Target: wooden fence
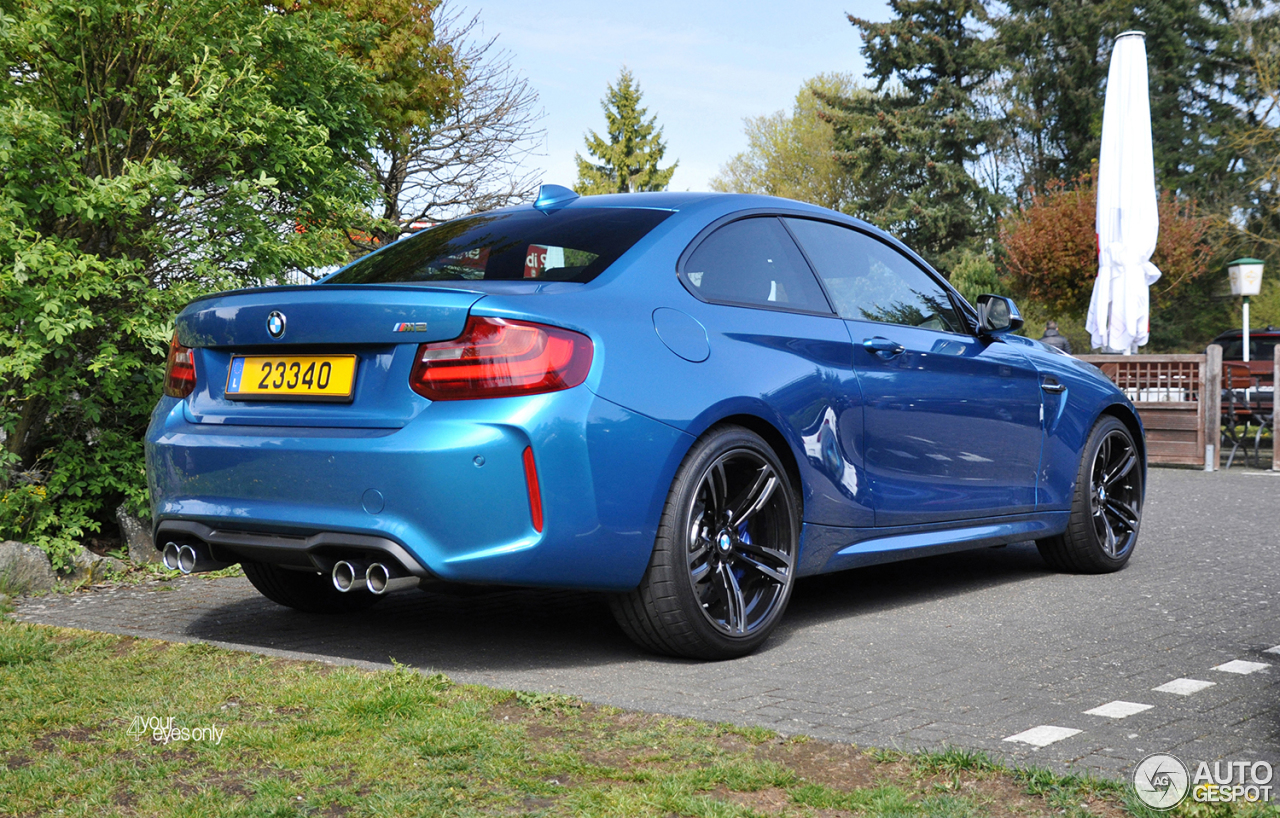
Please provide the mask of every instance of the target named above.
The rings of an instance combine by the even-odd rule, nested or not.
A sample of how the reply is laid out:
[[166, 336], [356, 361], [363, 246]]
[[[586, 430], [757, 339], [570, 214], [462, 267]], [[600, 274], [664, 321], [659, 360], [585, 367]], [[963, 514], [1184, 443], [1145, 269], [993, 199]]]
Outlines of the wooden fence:
[[1221, 348], [1215, 345], [1202, 355], [1090, 355], [1077, 357], [1099, 367], [1134, 403], [1145, 427], [1148, 461], [1154, 464], [1206, 465], [1206, 445], [1212, 446], [1209, 468], [1217, 469], [1217, 445], [1219, 441], [1221, 405]]

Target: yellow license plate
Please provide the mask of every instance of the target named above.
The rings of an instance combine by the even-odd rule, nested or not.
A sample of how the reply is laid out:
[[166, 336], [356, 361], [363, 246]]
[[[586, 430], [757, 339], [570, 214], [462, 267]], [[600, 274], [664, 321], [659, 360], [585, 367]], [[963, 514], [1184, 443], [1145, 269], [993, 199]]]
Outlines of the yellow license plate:
[[352, 396], [356, 364], [356, 355], [313, 355], [309, 356], [233, 356], [229, 372], [225, 396], [232, 399], [268, 399], [348, 401]]

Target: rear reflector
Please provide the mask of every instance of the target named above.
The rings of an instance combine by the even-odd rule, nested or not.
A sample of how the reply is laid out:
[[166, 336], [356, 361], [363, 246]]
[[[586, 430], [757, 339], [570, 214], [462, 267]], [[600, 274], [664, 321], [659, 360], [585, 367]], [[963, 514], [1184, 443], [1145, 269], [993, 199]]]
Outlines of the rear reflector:
[[171, 397], [184, 398], [190, 395], [195, 387], [196, 375], [194, 363], [194, 354], [192, 349], [179, 345], [176, 331], [171, 340], [167, 360], [164, 387], [164, 394]]
[[459, 338], [419, 345], [416, 362], [410, 376], [410, 385], [414, 391], [432, 400], [454, 400], [529, 395], [557, 391], [578, 386], [586, 379], [593, 357], [593, 343], [586, 335], [536, 323], [489, 317], [470, 316]]
[[543, 528], [543, 516], [539, 482], [533, 453], [531, 447], [526, 447], [523, 453], [523, 460], [533, 525], [536, 531], [541, 532]]

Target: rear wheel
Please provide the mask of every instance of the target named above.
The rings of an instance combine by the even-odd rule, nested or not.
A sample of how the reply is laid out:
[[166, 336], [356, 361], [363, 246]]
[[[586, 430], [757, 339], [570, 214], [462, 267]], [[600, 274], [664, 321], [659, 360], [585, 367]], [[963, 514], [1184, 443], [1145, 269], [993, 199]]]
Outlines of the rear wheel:
[[748, 654], [765, 641], [786, 608], [794, 582], [800, 518], [791, 482], [776, 454], [762, 438], [744, 427], [726, 426], [712, 430], [694, 445], [678, 472], [669, 493], [648, 568], [637, 590], [611, 598], [612, 610], [621, 627], [638, 644], [657, 653], [705, 659], [728, 659]]
[[1105, 415], [1095, 426], [1085, 447], [1078, 473], [1068, 529], [1061, 535], [1036, 542], [1043, 559], [1054, 569], [1079, 573], [1104, 573], [1120, 570], [1130, 558], [1138, 536], [1143, 495], [1141, 459], [1131, 432], [1119, 419]]
[[245, 561], [241, 564], [247, 578], [262, 595], [279, 604], [301, 611], [312, 613], [348, 613], [367, 609], [382, 598], [366, 591], [339, 592], [334, 586], [330, 576], [316, 572], [288, 570], [277, 565]]

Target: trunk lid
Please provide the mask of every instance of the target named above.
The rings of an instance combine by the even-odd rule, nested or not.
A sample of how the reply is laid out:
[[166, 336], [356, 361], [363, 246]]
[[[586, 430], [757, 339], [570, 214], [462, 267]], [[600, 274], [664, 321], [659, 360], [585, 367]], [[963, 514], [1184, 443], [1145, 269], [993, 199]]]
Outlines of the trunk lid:
[[[309, 285], [236, 291], [195, 301], [177, 317], [178, 342], [195, 350], [196, 389], [186, 400], [184, 411], [187, 421], [203, 424], [260, 426], [394, 429], [405, 425], [428, 403], [409, 389], [409, 375], [418, 344], [454, 338], [462, 333], [470, 309], [485, 293], [454, 287]], [[253, 361], [301, 356], [356, 356], [350, 397], [325, 401], [306, 396], [228, 397], [228, 381], [236, 356], [260, 356]], [[247, 365], [242, 363], [236, 372], [248, 379]]]
[[[184, 346], [206, 348], [263, 346], [272, 348], [287, 345], [398, 343], [410, 339], [420, 342], [451, 339], [460, 335], [470, 308], [484, 294], [470, 289], [414, 286], [392, 287], [384, 285], [358, 286], [325, 284], [235, 291], [198, 300], [184, 309], [177, 319], [178, 339]], [[277, 339], [268, 332], [267, 319], [275, 311], [285, 316], [284, 333]], [[415, 326], [406, 336], [404, 324]]]

